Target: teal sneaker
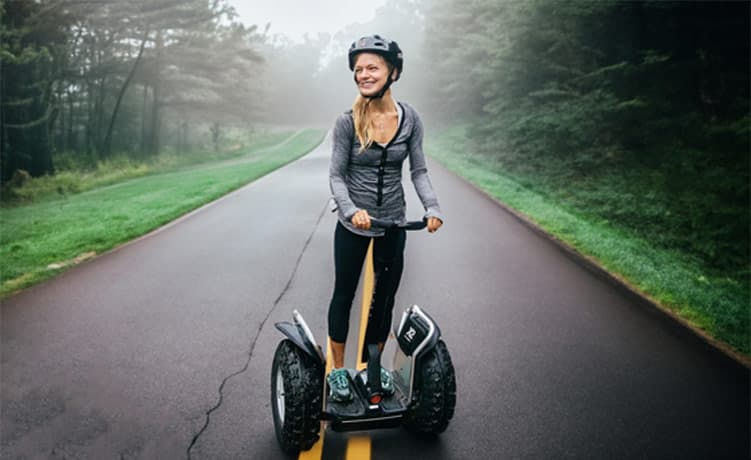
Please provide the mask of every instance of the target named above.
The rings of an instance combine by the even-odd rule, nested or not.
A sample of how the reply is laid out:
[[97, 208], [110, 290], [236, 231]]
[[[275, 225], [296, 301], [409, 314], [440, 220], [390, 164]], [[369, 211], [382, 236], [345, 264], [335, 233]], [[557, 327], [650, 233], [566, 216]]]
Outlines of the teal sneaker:
[[393, 378], [391, 374], [387, 369], [381, 368], [380, 379], [381, 377], [381, 384], [382, 390], [384, 394], [389, 396], [394, 393], [394, 385]]
[[329, 400], [336, 402], [346, 402], [351, 401], [353, 397], [349, 382], [348, 373], [345, 368], [340, 368], [338, 369], [333, 369], [327, 377], [327, 381], [329, 388]]

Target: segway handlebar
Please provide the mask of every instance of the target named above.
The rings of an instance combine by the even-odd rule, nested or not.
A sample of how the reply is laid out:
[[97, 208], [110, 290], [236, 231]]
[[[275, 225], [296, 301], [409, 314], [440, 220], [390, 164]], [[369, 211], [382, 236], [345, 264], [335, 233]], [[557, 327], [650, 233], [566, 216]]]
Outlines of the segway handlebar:
[[401, 222], [381, 219], [370, 217], [371, 227], [381, 228], [386, 229], [403, 229], [408, 231], [415, 230], [421, 230], [427, 227], [427, 218], [419, 221], [413, 221]]

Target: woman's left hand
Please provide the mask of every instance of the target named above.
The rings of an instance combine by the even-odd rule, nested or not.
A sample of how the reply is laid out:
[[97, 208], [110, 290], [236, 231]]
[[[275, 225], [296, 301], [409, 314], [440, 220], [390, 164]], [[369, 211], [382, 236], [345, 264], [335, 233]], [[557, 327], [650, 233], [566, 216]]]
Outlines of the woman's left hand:
[[429, 233], [433, 233], [439, 229], [442, 225], [442, 221], [439, 219], [435, 217], [429, 217], [428, 220], [427, 224], [427, 228]]

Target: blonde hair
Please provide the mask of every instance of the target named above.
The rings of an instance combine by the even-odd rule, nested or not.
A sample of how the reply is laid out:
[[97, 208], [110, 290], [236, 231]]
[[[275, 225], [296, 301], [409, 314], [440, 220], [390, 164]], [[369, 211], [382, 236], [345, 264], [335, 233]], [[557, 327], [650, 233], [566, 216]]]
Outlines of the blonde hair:
[[369, 110], [371, 100], [363, 97], [358, 94], [352, 106], [355, 133], [361, 145], [360, 152], [361, 152], [371, 146], [374, 141], [373, 127], [371, 121], [371, 110]]

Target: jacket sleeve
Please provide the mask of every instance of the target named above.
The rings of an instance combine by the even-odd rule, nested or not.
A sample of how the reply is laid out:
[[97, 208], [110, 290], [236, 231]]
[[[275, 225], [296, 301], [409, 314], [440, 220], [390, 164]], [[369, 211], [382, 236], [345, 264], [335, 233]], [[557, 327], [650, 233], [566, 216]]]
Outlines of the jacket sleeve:
[[350, 151], [352, 147], [354, 132], [351, 115], [345, 113], [339, 116], [336, 121], [333, 131], [332, 142], [333, 146], [329, 172], [329, 183], [332, 194], [342, 216], [348, 221], [358, 210], [350, 197], [346, 182]]
[[418, 114], [415, 110], [410, 108], [410, 111], [414, 120], [412, 132], [409, 141], [409, 154], [411, 177], [413, 184], [426, 212], [425, 218], [434, 217], [444, 221], [437, 198], [429, 177], [423, 147], [423, 126]]

